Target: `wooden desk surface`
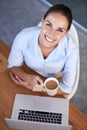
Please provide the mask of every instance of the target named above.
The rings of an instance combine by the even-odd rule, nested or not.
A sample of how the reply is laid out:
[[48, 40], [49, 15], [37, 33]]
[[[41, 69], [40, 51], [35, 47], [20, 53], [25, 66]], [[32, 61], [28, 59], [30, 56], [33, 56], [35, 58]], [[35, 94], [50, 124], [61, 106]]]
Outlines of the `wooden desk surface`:
[[10, 52], [10, 48], [2, 41], [0, 39], [0, 73], [4, 71], [6, 69], [7, 65], [7, 61], [9, 52]]
[[[4, 118], [8, 117], [10, 118], [11, 116], [12, 108], [14, 100], [15, 95], [16, 93], [27, 94], [39, 95], [44, 96], [44, 95], [47, 96], [47, 95], [43, 93], [33, 92], [21, 86], [19, 86], [15, 84], [14, 84], [9, 75], [8, 70], [6, 70], [1, 74], [0, 75], [0, 126], [1, 130], [10, 130], [10, 128], [8, 128], [8, 127], [5, 123]], [[87, 120], [86, 116], [79, 111], [75, 106], [75, 105], [70, 102], [69, 117], [69, 122], [72, 126], [72, 130], [86, 130], [87, 128]]]
[[[12, 110], [14, 99], [16, 93], [27, 94], [39, 95], [43, 96], [47, 96], [47, 94], [43, 93], [33, 92], [21, 86], [19, 86], [14, 83], [13, 82], [10, 77], [8, 71], [9, 70], [6, 70], [0, 74], [0, 130], [11, 130], [6, 124], [4, 120], [4, 118], [9, 117], [10, 119], [12, 111]], [[72, 126], [72, 130], [87, 130], [87, 120], [86, 116], [77, 109], [75, 105], [70, 102], [69, 115], [69, 124], [73, 125]], [[5, 57], [8, 57], [9, 51], [8, 47], [6, 47], [7, 48], [7, 52], [6, 49], [4, 48], [6, 52], [4, 54]], [[23, 67], [25, 71], [32, 73], [34, 72], [29, 70], [25, 67]], [[3, 48], [1, 46], [0, 48], [0, 52], [1, 52]], [[3, 43], [0, 43], [0, 45], [4, 46]], [[0, 41], [1, 42], [3, 41]]]

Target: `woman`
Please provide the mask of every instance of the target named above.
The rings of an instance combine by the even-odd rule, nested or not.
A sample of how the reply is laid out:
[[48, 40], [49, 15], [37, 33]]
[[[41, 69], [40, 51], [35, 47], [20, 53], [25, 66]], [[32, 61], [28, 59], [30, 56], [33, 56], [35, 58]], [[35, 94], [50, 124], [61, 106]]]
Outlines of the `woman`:
[[78, 47], [67, 34], [70, 28], [72, 21], [72, 14], [70, 9], [64, 5], [60, 4], [59, 5], [55, 5], [48, 9], [48, 10], [42, 19], [42, 26], [40, 27], [33, 27], [27, 28], [21, 31], [16, 37], [13, 43], [11, 51], [9, 57], [8, 62], [8, 66], [12, 80], [17, 84], [21, 85], [33, 91], [44, 91], [43, 86], [43, 81], [40, 76], [36, 75], [32, 75], [24, 72], [21, 67], [24, 61], [27, 66], [35, 71], [41, 75], [45, 77], [58, 76], [61, 71], [62, 73], [62, 80], [60, 83], [60, 87], [57, 94], [61, 94], [65, 96], [69, 94], [72, 90], [72, 87], [74, 83], [76, 72], [76, 67], [78, 59], [79, 49]]

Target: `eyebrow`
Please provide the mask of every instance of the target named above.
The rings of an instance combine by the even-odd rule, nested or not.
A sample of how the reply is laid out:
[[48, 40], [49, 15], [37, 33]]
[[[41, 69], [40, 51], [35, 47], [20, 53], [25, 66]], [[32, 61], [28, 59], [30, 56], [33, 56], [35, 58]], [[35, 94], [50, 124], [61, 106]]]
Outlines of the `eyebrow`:
[[[66, 29], [61, 27], [58, 27], [58, 31], [59, 29], [62, 30], [66, 31]], [[52, 25], [52, 24], [49, 20], [45, 21], [48, 22]]]
[[61, 27], [58, 27], [58, 31], [59, 29], [62, 30], [66, 31], [66, 29]]

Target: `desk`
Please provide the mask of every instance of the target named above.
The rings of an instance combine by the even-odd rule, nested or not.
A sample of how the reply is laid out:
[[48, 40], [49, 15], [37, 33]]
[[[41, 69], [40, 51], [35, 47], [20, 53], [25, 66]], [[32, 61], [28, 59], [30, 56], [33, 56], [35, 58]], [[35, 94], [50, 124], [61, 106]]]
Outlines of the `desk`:
[[[14, 84], [9, 75], [8, 70], [5, 70], [0, 76], [0, 124], [1, 130], [10, 130], [6, 125], [4, 121], [5, 116], [6, 117], [10, 117], [9, 118], [11, 117], [12, 107], [13, 106], [14, 98], [16, 93], [29, 94], [38, 95], [45, 96], [43, 95], [48, 96], [45, 93], [33, 92], [21, 86], [19, 86], [15, 84]], [[69, 123], [73, 126], [72, 129], [73, 130], [86, 130], [87, 128], [87, 118], [73, 105], [75, 104], [70, 103], [69, 119]]]
[[0, 73], [4, 71], [6, 69], [7, 65], [7, 61], [9, 52], [10, 52], [10, 48], [2, 41], [0, 39]]
[[[4, 120], [4, 118], [8, 117], [9, 119], [11, 116], [12, 110], [15, 94], [19, 93], [22, 94], [31, 94], [35, 95], [48, 96], [44, 93], [38, 92], [33, 92], [29, 90], [28, 89], [21, 86], [19, 86], [14, 83], [13, 82], [10, 77], [7, 69], [1, 73], [0, 76], [0, 129], [3, 130], [11, 130], [6, 124]], [[85, 115], [78, 110], [74, 104], [70, 102], [69, 115], [69, 124], [73, 125], [72, 126], [72, 130], [87, 130], [87, 119]], [[24, 70], [33, 74], [34, 73], [33, 71], [28, 69], [28, 68], [25, 67], [27, 66], [23, 66], [23, 68]], [[7, 57], [7, 53], [5, 56]], [[1, 49], [5, 49], [6, 48], [3, 48]], [[4, 51], [8, 52], [6, 50]], [[9, 50], [8, 53], [9, 55]]]

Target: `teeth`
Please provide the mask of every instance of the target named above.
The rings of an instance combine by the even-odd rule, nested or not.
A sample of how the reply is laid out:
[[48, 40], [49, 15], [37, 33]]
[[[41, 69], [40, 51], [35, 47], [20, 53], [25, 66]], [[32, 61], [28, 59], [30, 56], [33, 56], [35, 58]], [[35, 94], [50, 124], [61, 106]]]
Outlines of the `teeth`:
[[49, 39], [46, 35], [46, 40], [49, 42], [53, 42], [55, 40]]

